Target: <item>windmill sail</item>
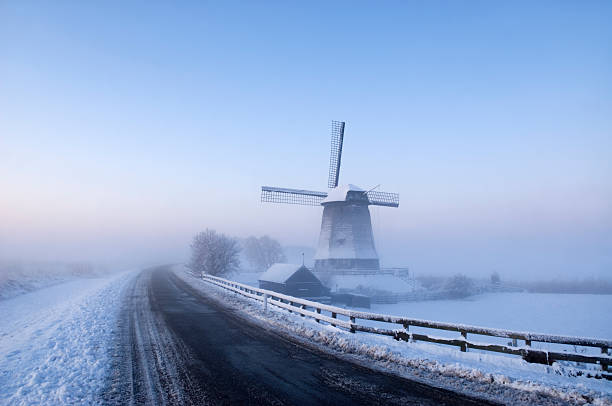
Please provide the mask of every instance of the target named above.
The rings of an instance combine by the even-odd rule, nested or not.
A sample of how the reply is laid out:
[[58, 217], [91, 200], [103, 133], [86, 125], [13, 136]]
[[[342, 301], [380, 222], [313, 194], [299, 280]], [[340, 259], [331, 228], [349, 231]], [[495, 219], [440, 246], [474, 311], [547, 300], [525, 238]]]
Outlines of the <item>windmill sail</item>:
[[355, 269], [372, 271], [380, 269], [380, 263], [374, 243], [369, 206], [399, 207], [399, 194], [375, 190], [378, 186], [368, 191], [351, 184], [339, 185], [339, 179], [345, 123], [338, 121], [332, 121], [330, 160], [328, 184], [328, 192], [262, 186], [261, 201], [265, 202], [317, 206], [323, 208], [318, 247], [314, 259], [314, 270], [320, 272], [342, 272]]
[[316, 206], [320, 206], [321, 202], [327, 197], [327, 192], [322, 192], [305, 190], [262, 186], [261, 202], [293, 204]]
[[366, 191], [370, 205], [384, 206], [389, 207], [399, 207], [399, 194], [395, 193], [385, 192], [372, 190], [367, 192]]
[[345, 124], [345, 122], [332, 121], [331, 151], [330, 152], [330, 163], [328, 183], [328, 188], [334, 188], [338, 186], [340, 168], [342, 151], [343, 139]]

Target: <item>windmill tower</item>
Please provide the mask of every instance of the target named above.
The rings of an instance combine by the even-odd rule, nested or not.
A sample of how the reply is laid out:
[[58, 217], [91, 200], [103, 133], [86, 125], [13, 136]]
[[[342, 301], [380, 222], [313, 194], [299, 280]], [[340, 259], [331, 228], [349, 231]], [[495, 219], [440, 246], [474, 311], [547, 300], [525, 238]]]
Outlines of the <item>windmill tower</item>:
[[267, 202], [316, 206], [323, 205], [323, 211], [321, 228], [317, 250], [315, 256], [315, 272], [332, 272], [340, 270], [380, 270], [379, 260], [374, 243], [369, 205], [392, 207], [399, 207], [399, 194], [372, 190], [366, 191], [352, 184], [338, 185], [343, 143], [345, 122], [332, 121], [331, 147], [328, 186], [330, 191], [324, 192], [262, 186], [261, 202]]

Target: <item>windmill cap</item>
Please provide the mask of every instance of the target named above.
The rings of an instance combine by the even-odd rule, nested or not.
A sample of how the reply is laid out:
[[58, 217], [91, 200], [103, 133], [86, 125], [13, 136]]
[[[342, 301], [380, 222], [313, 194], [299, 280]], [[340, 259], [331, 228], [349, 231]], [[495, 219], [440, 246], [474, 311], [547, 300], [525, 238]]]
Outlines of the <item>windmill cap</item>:
[[326, 198], [322, 200], [321, 204], [324, 205], [329, 203], [351, 201], [369, 203], [367, 196], [364, 190], [357, 186], [352, 184], [347, 184], [343, 185], [340, 185], [330, 190]]

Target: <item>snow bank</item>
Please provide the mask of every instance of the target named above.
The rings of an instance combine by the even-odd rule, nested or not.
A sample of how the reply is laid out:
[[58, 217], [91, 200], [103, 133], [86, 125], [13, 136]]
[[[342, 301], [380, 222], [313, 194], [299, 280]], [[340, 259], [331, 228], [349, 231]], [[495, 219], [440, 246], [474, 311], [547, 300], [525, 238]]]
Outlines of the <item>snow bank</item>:
[[507, 404], [585, 404], [612, 405], [612, 386], [609, 381], [581, 377], [569, 376], [567, 368], [526, 363], [522, 358], [475, 352], [462, 353], [455, 348], [419, 342], [414, 343], [398, 342], [389, 337], [358, 333], [354, 334], [326, 325], [318, 324], [312, 319], [302, 317], [268, 305], [268, 315], [264, 314], [261, 304], [187, 274], [180, 268], [176, 268], [175, 273], [193, 286], [227, 306], [237, 309], [261, 326], [289, 336], [293, 339], [371, 368], [393, 373], [428, 384]]
[[59, 262], [35, 262], [31, 263], [13, 262], [0, 262], [0, 300], [8, 299], [23, 294], [78, 278], [86, 278], [99, 277], [107, 273], [104, 269], [96, 268], [92, 264], [84, 262], [65, 263]]
[[0, 404], [19, 405], [91, 404], [99, 402], [100, 392], [104, 387], [110, 364], [109, 346], [117, 325], [122, 289], [134, 273], [128, 272], [101, 278], [81, 279], [57, 285], [0, 302]]

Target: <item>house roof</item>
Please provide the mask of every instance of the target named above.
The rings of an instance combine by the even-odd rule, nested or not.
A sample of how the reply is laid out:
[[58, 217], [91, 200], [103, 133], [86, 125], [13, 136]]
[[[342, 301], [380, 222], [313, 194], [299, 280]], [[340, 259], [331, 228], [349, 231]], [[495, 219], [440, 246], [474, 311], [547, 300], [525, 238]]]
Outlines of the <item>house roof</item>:
[[265, 281], [279, 283], [284, 283], [296, 272], [303, 267], [306, 268], [302, 265], [292, 264], [277, 263], [272, 265], [269, 269], [262, 274], [259, 278], [260, 281]]

